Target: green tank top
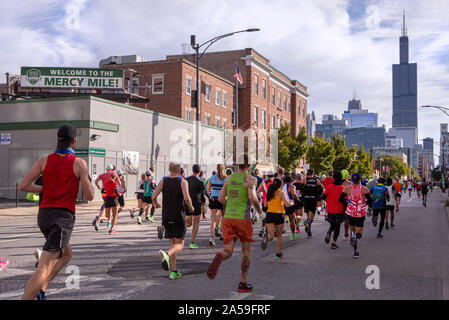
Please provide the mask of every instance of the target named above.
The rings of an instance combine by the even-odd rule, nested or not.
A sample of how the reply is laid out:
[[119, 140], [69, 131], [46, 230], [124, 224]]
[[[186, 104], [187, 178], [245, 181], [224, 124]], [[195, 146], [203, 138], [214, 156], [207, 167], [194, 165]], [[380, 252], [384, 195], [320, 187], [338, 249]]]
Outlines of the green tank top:
[[248, 198], [248, 190], [245, 185], [244, 181], [247, 174], [245, 173], [233, 173], [229, 178], [226, 186], [227, 196], [226, 208], [224, 217], [232, 219], [250, 219], [250, 202]]

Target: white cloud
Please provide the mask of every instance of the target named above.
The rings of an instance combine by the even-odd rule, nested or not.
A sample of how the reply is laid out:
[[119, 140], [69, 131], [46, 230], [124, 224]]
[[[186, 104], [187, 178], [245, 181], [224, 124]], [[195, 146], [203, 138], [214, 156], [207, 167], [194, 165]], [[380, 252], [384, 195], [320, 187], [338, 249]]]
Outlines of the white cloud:
[[[199, 42], [227, 32], [253, 27], [261, 27], [261, 32], [236, 35], [222, 40], [211, 47], [213, 51], [252, 47], [271, 60], [272, 64], [292, 78], [307, 85], [312, 95], [309, 100], [309, 111], [314, 109], [320, 121], [323, 113], [341, 114], [355, 89], [364, 106], [379, 113], [380, 123], [391, 126], [392, 91], [391, 65], [399, 62], [399, 41], [402, 19], [402, 9], [406, 8], [411, 62], [418, 62], [418, 104], [437, 104], [449, 106], [449, 53], [449, 24], [444, 13], [449, 13], [449, 2], [442, 0], [421, 1], [417, 0], [399, 1], [388, 0], [356, 1], [343, 0], [329, 1], [290, 0], [276, 1], [262, 0], [236, 1], [187, 1], [183, 0], [163, 1], [134, 0], [122, 1], [100, 0], [77, 0], [67, 1], [43, 0], [38, 7], [35, 1], [8, 1], [0, 3], [0, 35], [2, 42], [0, 49], [0, 72], [18, 72], [21, 65], [64, 65], [97, 66], [100, 59], [113, 55], [139, 54], [149, 59], [163, 59], [166, 54], [180, 53], [182, 43], [189, 43], [191, 34], [196, 34]], [[430, 109], [421, 109], [419, 113], [419, 139], [429, 136], [439, 139], [439, 126], [434, 125], [445, 120], [444, 115]], [[66, 29], [66, 5], [74, 5], [80, 7], [80, 28], [76, 30]], [[355, 19], [349, 15], [349, 5], [366, 5]], [[340, 101], [336, 104], [317, 97]]]

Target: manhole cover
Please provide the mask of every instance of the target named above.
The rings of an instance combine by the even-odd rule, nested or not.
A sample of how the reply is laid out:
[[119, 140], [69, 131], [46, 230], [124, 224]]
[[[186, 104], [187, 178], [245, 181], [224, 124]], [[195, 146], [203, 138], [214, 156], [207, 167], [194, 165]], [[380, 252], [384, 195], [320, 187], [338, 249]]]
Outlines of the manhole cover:
[[[141, 279], [158, 278], [167, 278], [168, 272], [162, 269], [161, 264], [161, 259], [157, 256], [140, 256], [138, 257], [131, 257], [123, 259], [116, 263], [108, 270], [108, 274], [113, 277], [130, 279], [137, 278]], [[197, 261], [178, 259], [177, 264], [177, 269], [184, 275], [205, 273], [210, 262]]]

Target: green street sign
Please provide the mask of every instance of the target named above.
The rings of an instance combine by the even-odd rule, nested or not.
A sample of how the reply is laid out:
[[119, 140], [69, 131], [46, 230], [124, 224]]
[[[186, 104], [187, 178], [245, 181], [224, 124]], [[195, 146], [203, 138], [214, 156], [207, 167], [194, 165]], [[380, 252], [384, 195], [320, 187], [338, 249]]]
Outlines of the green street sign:
[[88, 157], [89, 155], [99, 157], [105, 157], [106, 153], [106, 150], [103, 148], [76, 148], [75, 151], [75, 155], [78, 157]]

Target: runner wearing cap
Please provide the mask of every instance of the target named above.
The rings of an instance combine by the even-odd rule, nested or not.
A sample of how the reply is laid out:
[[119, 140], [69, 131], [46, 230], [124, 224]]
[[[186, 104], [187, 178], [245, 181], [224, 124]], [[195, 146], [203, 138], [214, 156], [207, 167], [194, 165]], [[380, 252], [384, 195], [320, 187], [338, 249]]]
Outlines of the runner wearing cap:
[[303, 208], [302, 193], [304, 188], [304, 184], [302, 182], [302, 175], [300, 174], [295, 174], [295, 179], [293, 184], [295, 187], [297, 198], [296, 200], [295, 198], [295, 206], [296, 226], [296, 232], [299, 233], [300, 231], [299, 226], [303, 224], [302, 220], [303, 214]]
[[303, 188], [303, 193], [304, 211], [306, 214], [306, 219], [304, 222], [305, 230], [309, 238], [312, 236], [311, 227], [312, 223], [313, 223], [316, 211], [318, 199], [320, 199], [322, 194], [322, 188], [320, 179], [314, 175], [313, 169], [307, 169], [307, 176], [303, 180], [304, 187]]
[[211, 212], [211, 216], [210, 233], [209, 245], [213, 247], [217, 244], [215, 244], [214, 236], [223, 240], [221, 232], [219, 226], [220, 220], [224, 212], [224, 208], [222, 204], [218, 200], [218, 198], [225, 182], [224, 168], [224, 164], [218, 164], [216, 174], [209, 177], [208, 190], [210, 194], [209, 207]]
[[153, 216], [149, 216], [149, 208], [152, 204], [152, 196], [153, 190], [151, 177], [153, 173], [149, 170], [147, 170], [145, 174], [144, 185], [144, 193], [142, 198], [142, 202], [140, 207], [139, 214], [137, 221], [137, 222], [140, 226], [142, 223], [142, 216], [145, 211], [145, 213], [146, 220], [153, 222], [154, 222]]
[[[42, 193], [42, 198], [39, 206], [38, 219], [38, 225], [46, 240], [35, 272], [26, 285], [22, 299], [32, 300], [37, 299], [41, 300], [46, 299], [45, 292], [49, 284], [72, 258], [72, 250], [70, 244], [70, 238], [75, 222], [75, 206], [80, 183], [83, 191], [84, 198], [90, 202], [94, 197], [94, 191], [91, 185], [87, 163], [83, 159], [75, 157], [74, 152], [77, 141], [78, 130], [73, 125], [63, 125], [58, 130], [58, 144], [55, 152], [38, 160], [27, 174], [20, 182], [18, 187], [20, 191], [36, 193]], [[38, 186], [33, 183], [42, 173], [42, 186]]]
[[[274, 174], [271, 170], [267, 175], [267, 179], [261, 184], [257, 190], [258, 194], [262, 193], [262, 210], [267, 213], [268, 206], [266, 200], [267, 193], [268, 191], [268, 187], [273, 183], [274, 175]], [[262, 228], [260, 232], [259, 233], [259, 237], [262, 237], [264, 233], [266, 230], [265, 228], [266, 222], [264, 219], [262, 222]]]

